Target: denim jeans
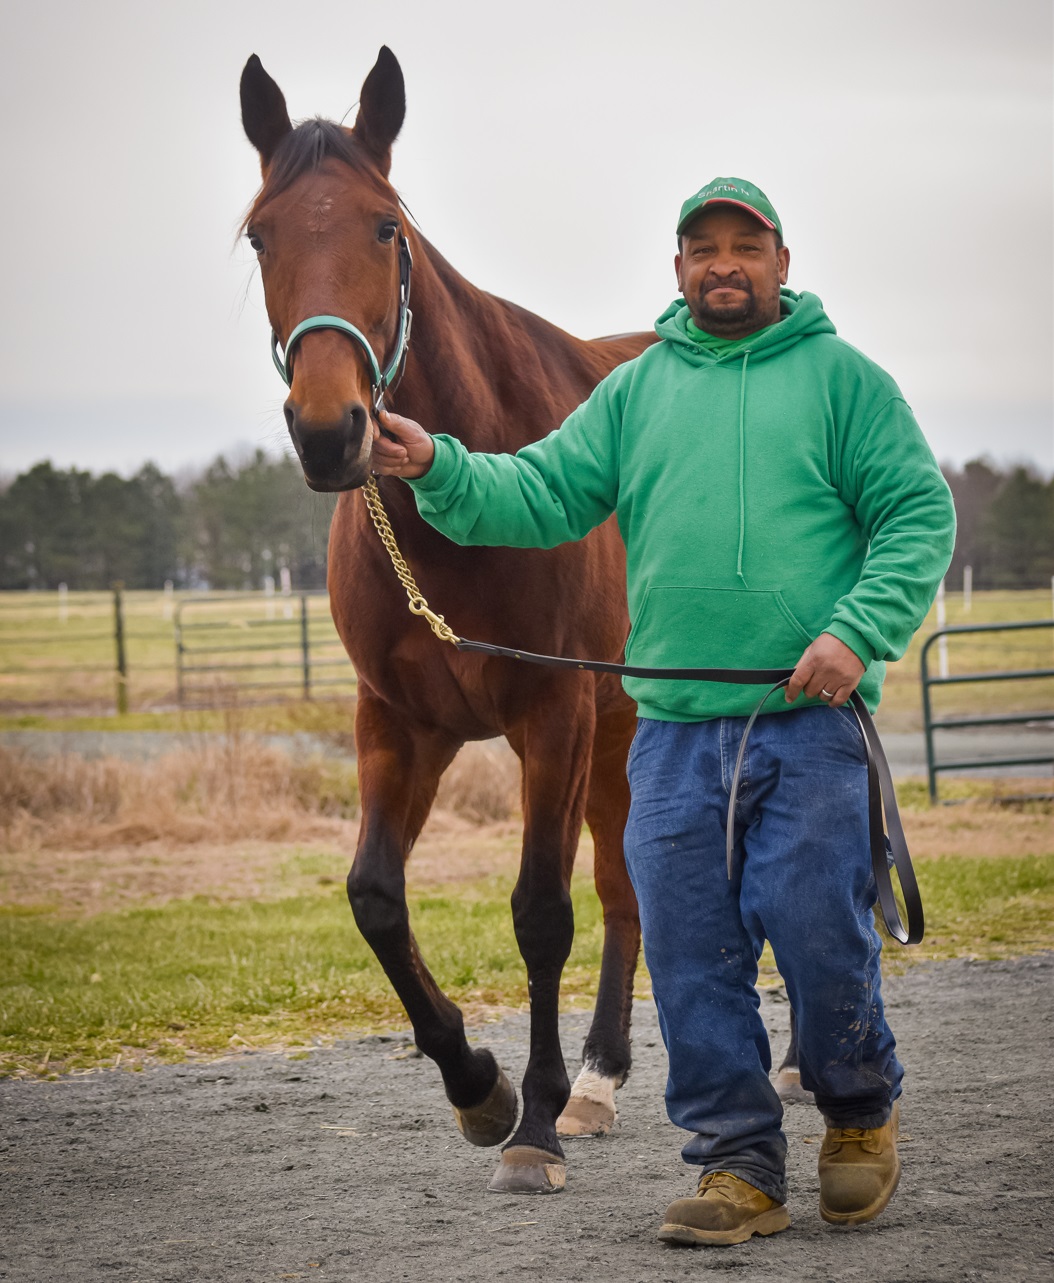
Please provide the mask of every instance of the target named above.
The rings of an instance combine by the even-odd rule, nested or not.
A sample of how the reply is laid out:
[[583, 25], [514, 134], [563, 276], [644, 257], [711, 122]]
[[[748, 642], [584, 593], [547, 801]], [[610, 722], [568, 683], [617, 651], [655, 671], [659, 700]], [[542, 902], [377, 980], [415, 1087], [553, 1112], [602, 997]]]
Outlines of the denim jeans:
[[755, 988], [763, 942], [769, 939], [797, 1019], [801, 1078], [831, 1126], [874, 1127], [886, 1122], [903, 1074], [883, 1011], [879, 964], [881, 945], [871, 914], [876, 895], [870, 864], [866, 794], [866, 760], [859, 729], [848, 709], [810, 708], [760, 716], [751, 733], [736, 808], [737, 872], [732, 882], [726, 876], [725, 829], [728, 794], [745, 718], [686, 723], [640, 719], [628, 763], [632, 802], [625, 840], [627, 864], [640, 906], [645, 954], [669, 1061], [667, 1108], [672, 1122], [694, 1134], [681, 1151], [686, 1162], [736, 1174], [781, 1202], [786, 1198], [782, 1105], [768, 1078], [772, 1058]]

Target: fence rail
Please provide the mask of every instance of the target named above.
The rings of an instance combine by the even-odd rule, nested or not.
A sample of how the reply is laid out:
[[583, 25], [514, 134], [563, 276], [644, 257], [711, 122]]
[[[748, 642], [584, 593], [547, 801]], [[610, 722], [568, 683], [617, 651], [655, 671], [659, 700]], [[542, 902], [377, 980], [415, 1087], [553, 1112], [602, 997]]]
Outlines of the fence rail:
[[94, 711], [127, 710], [128, 655], [135, 654], [137, 676], [149, 684], [162, 685], [156, 674], [166, 674], [165, 686], [171, 690], [171, 595], [134, 593], [131, 605], [119, 584], [109, 593], [6, 593], [0, 596], [0, 706], [21, 711], [73, 707]]
[[1047, 630], [1054, 633], [1054, 620], [1034, 620], [983, 625], [960, 625], [938, 629], [927, 638], [921, 650], [920, 666], [929, 796], [933, 803], [938, 801], [938, 773], [1001, 767], [1054, 765], [1054, 746], [1043, 753], [1014, 753], [1010, 755], [945, 759], [937, 760], [935, 745], [935, 732], [1014, 725], [1054, 724], [1054, 709], [1000, 712], [996, 714], [974, 714], [934, 717], [932, 691], [940, 688], [994, 682], [1023, 682], [1054, 678], [1054, 667], [1044, 666], [1027, 669], [989, 670], [952, 674], [944, 670], [946, 659], [941, 660], [941, 670], [937, 676], [930, 675], [930, 651], [937, 645], [939, 655], [948, 638], [972, 635], [1018, 633], [1029, 630]]
[[11, 713], [101, 713], [200, 707], [304, 698], [320, 699], [354, 693], [356, 678], [331, 621], [326, 592], [286, 595], [261, 592], [178, 595], [174, 593], [115, 590], [106, 592], [68, 594], [25, 592], [0, 594], [0, 711]]
[[[208, 707], [237, 698], [240, 702], [253, 702], [259, 692], [269, 691], [273, 697], [316, 699], [321, 687], [335, 694], [353, 694], [357, 680], [334, 628], [329, 611], [328, 596], [323, 590], [282, 597], [261, 593], [239, 595], [236, 614], [231, 618], [232, 603], [210, 596], [186, 598], [177, 605], [175, 616], [177, 700], [181, 708]], [[319, 676], [319, 670], [341, 670], [337, 676]], [[255, 656], [230, 662], [223, 656]], [[246, 692], [254, 693], [249, 701], [243, 699]], [[240, 633], [242, 640], [226, 640]], [[269, 636], [258, 641], [264, 630]], [[253, 616], [262, 609], [263, 618]], [[247, 632], [254, 640], [243, 639]]]
[[[120, 609], [125, 655], [123, 691], [131, 711], [170, 710], [179, 707], [180, 693], [185, 707], [246, 702], [261, 703], [300, 699], [306, 692], [317, 701], [355, 691], [355, 675], [332, 625], [325, 593], [270, 594], [262, 592], [183, 593], [139, 590], [121, 592]], [[1018, 593], [974, 593], [969, 607], [954, 593], [946, 600], [953, 627], [938, 626], [945, 647], [952, 638], [953, 662], [925, 692], [934, 723], [929, 735], [948, 748], [957, 728], [982, 733], [1038, 720], [1037, 709], [1054, 707], [1054, 687], [1039, 678], [1053, 667], [1051, 624], [1033, 623], [1051, 607], [1049, 593], [1040, 590]], [[31, 592], [0, 592], [0, 715], [113, 713], [120, 697], [116, 633], [117, 617], [113, 593]], [[920, 730], [919, 662], [926, 635], [920, 633], [903, 661], [889, 667], [882, 710], [888, 725]], [[177, 610], [184, 650], [178, 655], [175, 634]], [[937, 773], [958, 765], [939, 759]], [[1026, 622], [1030, 627], [999, 628], [999, 624]]]

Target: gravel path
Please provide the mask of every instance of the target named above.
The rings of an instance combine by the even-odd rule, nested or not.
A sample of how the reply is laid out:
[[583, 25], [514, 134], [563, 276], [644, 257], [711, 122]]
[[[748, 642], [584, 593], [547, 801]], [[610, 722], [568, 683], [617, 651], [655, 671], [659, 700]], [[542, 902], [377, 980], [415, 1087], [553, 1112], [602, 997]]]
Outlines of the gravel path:
[[[569, 1144], [568, 1191], [552, 1198], [509, 1198], [484, 1192], [497, 1154], [468, 1147], [457, 1135], [434, 1068], [401, 1035], [318, 1049], [303, 1061], [257, 1052], [210, 1064], [156, 1067], [140, 1073], [107, 1072], [51, 1082], [0, 1082], [0, 1279], [76, 1283], [98, 1280], [139, 1281], [315, 1279], [455, 1283], [530, 1277], [552, 1282], [675, 1283], [733, 1269], [741, 1282], [1049, 1280], [1054, 1274], [1050, 1229], [1054, 1113], [1049, 1086], [1052, 954], [1016, 962], [925, 964], [887, 982], [888, 1008], [909, 1073], [903, 1116], [905, 1172], [897, 1198], [878, 1222], [849, 1231], [823, 1225], [816, 1210], [818, 1114], [803, 1105], [789, 1109], [792, 1230], [777, 1237], [727, 1249], [677, 1249], [658, 1245], [653, 1236], [666, 1203], [694, 1186], [678, 1155], [681, 1135], [666, 1121], [662, 1103], [665, 1059], [651, 1004], [637, 1004], [634, 1075], [619, 1096], [623, 1119], [612, 1137]], [[476, 1031], [518, 1078], [526, 1057], [526, 1019], [517, 1016]], [[783, 1048], [788, 1005], [770, 994], [762, 1009], [776, 1045]], [[566, 1047], [578, 1050], [587, 1017], [566, 1016]]]

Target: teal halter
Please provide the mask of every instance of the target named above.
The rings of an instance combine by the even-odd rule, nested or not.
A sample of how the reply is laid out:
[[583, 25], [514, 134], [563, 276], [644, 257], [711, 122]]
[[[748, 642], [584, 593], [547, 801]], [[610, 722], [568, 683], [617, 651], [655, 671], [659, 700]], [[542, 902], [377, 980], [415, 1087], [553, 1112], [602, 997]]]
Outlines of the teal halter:
[[399, 241], [400, 282], [399, 287], [399, 313], [395, 350], [391, 360], [383, 372], [368, 339], [360, 329], [348, 321], [335, 315], [321, 314], [310, 317], [297, 324], [289, 335], [282, 353], [277, 334], [272, 330], [271, 340], [272, 356], [275, 366], [287, 385], [292, 384], [292, 359], [295, 346], [305, 334], [314, 330], [328, 329], [344, 333], [359, 344], [367, 358], [374, 412], [379, 412], [383, 406], [384, 393], [398, 380], [406, 360], [412, 324], [412, 313], [409, 307], [410, 281], [412, 266], [412, 256], [406, 237], [400, 234]]

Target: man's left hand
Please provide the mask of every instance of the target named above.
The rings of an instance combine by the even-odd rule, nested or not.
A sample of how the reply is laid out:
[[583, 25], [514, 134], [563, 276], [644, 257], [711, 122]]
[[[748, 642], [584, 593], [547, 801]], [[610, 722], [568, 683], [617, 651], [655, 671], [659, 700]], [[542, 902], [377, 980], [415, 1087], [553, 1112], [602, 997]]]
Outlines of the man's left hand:
[[839, 707], [848, 700], [867, 668], [851, 649], [831, 634], [823, 633], [805, 651], [798, 662], [786, 690], [785, 700], [791, 704], [803, 691], [810, 698], [818, 697], [833, 707]]

